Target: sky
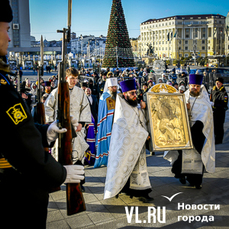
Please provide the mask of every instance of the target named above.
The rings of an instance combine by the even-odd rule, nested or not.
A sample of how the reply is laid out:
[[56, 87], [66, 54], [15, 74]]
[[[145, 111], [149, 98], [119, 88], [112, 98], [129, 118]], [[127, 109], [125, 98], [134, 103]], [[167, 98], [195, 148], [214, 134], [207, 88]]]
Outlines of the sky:
[[[229, 0], [191, 0], [187, 1], [181, 0], [122, 0], [122, 4], [125, 16], [127, 26], [130, 38], [137, 38], [140, 34], [140, 24], [149, 19], [154, 19], [178, 15], [205, 14], [219, 14], [226, 16], [229, 11]], [[42, 34], [45, 40], [61, 40], [62, 35], [56, 32], [59, 29], [66, 28], [67, 24], [67, 16], [68, 0], [29, 0], [30, 8], [30, 17], [31, 35], [35, 37], [39, 41]], [[109, 22], [112, 3], [112, 0], [72, 0], [72, 24], [71, 31], [76, 33], [76, 36], [85, 35], [93, 35], [98, 36], [102, 35], [107, 36], [107, 33]]]

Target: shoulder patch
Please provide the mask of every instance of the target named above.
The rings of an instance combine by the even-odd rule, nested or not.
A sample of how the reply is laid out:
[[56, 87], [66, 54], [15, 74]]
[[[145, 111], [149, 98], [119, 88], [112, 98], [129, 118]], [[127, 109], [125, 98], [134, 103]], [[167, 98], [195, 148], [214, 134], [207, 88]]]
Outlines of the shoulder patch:
[[6, 80], [2, 79], [0, 80], [0, 84], [5, 85], [7, 84]]
[[115, 109], [115, 100], [109, 97], [106, 99], [106, 101], [108, 109], [109, 110]]
[[8, 80], [5, 76], [0, 73], [0, 85], [3, 85], [10, 84]]
[[12, 107], [7, 110], [6, 112], [11, 119], [14, 123], [16, 125], [17, 125], [24, 120], [27, 119], [27, 116], [25, 111], [21, 103], [17, 103], [19, 104], [16, 104]]

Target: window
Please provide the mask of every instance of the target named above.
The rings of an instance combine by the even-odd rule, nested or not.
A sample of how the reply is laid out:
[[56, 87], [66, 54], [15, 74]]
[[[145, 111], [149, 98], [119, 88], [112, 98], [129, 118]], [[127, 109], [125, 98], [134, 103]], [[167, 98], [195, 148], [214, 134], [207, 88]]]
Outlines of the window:
[[181, 47], [179, 47], [179, 50], [181, 50]]
[[208, 37], [211, 37], [211, 28], [208, 28]]
[[185, 29], [185, 38], [189, 38], [190, 36], [190, 29]]
[[186, 45], [185, 50], [188, 50], [188, 47]]
[[202, 28], [202, 38], [205, 38], [205, 34], [206, 32], [205, 28]]
[[202, 40], [202, 44], [205, 44], [205, 40]]
[[208, 46], [208, 50], [212, 49], [210, 48], [212, 47]]
[[185, 44], [188, 44], [188, 41], [185, 41]]
[[205, 50], [205, 46], [202, 46], [202, 50]]
[[197, 38], [198, 36], [198, 28], [195, 28], [194, 31], [194, 38]]

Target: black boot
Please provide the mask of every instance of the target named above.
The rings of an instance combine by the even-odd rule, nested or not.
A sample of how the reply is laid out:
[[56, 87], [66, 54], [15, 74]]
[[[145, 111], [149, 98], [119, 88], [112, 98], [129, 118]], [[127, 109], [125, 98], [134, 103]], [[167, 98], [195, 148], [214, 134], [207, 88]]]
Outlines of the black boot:
[[148, 196], [144, 196], [138, 197], [140, 198], [138, 199], [144, 203], [152, 203], [154, 199], [154, 198], [147, 195]]
[[186, 180], [185, 176], [181, 176], [179, 179], [180, 183], [182, 184], [186, 184]]

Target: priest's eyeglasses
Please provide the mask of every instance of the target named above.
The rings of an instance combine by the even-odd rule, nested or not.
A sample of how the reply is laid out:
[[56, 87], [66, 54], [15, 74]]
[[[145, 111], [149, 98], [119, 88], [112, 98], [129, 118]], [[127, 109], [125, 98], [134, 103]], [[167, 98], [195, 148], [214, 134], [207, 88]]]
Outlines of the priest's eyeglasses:
[[135, 95], [136, 94], [137, 96], [137, 92], [135, 91], [133, 92], [129, 92], [130, 95]]

